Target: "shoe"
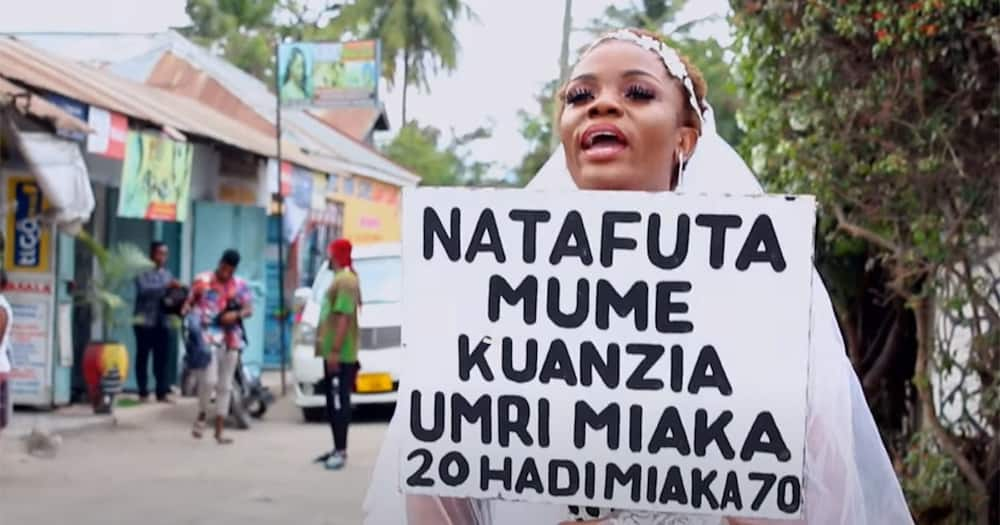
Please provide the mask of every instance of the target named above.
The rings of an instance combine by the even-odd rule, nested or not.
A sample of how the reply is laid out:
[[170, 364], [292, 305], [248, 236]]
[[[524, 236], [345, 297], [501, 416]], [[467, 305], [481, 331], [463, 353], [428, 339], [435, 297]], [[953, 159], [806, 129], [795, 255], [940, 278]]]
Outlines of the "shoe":
[[157, 402], [163, 404], [175, 404], [175, 401], [171, 398], [167, 396], [157, 397]]
[[334, 452], [325, 462], [325, 468], [328, 470], [337, 470], [341, 469], [345, 466], [346, 462], [346, 455], [342, 452]]
[[333, 455], [332, 451], [323, 454], [319, 456], [313, 460], [313, 463], [323, 463], [325, 464], [328, 459]]

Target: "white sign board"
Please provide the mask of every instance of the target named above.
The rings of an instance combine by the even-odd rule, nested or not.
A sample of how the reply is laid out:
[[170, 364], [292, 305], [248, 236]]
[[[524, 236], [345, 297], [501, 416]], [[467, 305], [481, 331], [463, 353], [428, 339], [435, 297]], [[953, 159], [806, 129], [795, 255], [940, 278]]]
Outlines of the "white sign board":
[[402, 445], [400, 485], [406, 493], [685, 513], [790, 518], [801, 514], [815, 202], [811, 197], [734, 197], [661, 194], [408, 188], [404, 201], [404, 368], [400, 404], [408, 428]]
[[16, 404], [42, 405], [51, 402], [51, 387], [52, 361], [50, 355], [52, 332], [53, 281], [51, 275], [39, 276], [20, 273], [11, 273], [5, 295], [11, 305], [13, 316], [10, 335], [10, 348], [12, 365], [11, 380], [11, 388], [12, 398]]

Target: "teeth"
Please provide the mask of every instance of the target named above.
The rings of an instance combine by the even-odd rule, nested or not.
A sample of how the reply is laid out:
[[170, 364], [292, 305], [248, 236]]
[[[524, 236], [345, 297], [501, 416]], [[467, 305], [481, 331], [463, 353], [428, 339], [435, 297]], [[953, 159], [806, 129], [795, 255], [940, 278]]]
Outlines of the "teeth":
[[611, 138], [617, 141], [619, 136], [611, 132], [604, 131], [600, 131], [592, 134], [588, 137], [587, 144], [588, 147], [593, 145], [596, 139], [603, 137]]

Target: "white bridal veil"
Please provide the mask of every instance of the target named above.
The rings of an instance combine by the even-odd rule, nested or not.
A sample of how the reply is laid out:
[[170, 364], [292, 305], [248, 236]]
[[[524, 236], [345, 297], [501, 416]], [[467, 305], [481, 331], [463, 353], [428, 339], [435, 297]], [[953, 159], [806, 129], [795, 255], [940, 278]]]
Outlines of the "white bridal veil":
[[[873, 525], [913, 524], [897, 479], [855, 374], [846, 356], [844, 345], [829, 297], [818, 274], [814, 272], [811, 342], [809, 358], [807, 440], [804, 487], [804, 521], [731, 520], [738, 524]], [[704, 113], [703, 133], [680, 181], [677, 192], [745, 195], [763, 193], [762, 188], [745, 162], [716, 132], [712, 111], [709, 107]], [[399, 438], [405, 431], [406, 403], [401, 401], [400, 408], [393, 417], [375, 467], [370, 488], [364, 504], [364, 525], [407, 525], [405, 498], [399, 491]], [[567, 518], [565, 507], [503, 501], [485, 502], [439, 501], [443, 525], [556, 525]], [[533, 189], [573, 191], [575, 187], [566, 168], [563, 150], [559, 148], [527, 187]], [[614, 515], [609, 525], [718, 524], [726, 521], [694, 516], [670, 516], [645, 512], [622, 512]]]

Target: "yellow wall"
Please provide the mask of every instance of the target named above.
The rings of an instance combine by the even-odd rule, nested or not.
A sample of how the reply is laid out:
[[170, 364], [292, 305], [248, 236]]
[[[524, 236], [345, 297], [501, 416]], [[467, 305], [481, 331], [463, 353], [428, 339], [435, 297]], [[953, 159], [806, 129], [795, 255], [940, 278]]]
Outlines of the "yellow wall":
[[328, 193], [327, 198], [344, 204], [344, 220], [343, 235], [357, 245], [385, 242], [397, 242], [401, 240], [401, 227], [400, 188], [360, 176], [353, 176], [350, 188], [353, 193], [349, 195], [342, 192], [348, 186], [342, 179], [339, 186], [334, 186], [335, 192]]

